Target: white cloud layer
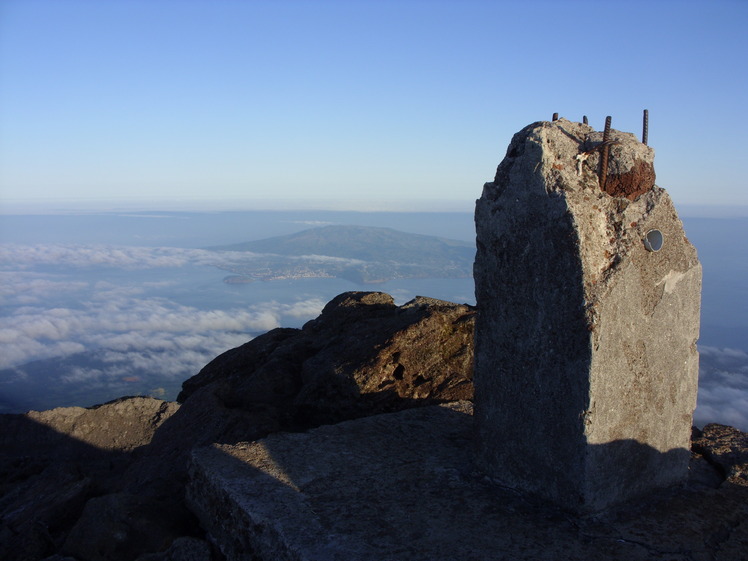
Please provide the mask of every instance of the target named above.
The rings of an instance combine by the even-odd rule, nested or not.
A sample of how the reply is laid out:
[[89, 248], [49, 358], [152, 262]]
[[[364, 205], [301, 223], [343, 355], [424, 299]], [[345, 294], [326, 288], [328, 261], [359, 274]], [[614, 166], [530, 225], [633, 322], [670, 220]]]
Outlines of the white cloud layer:
[[0, 250], [0, 264], [13, 263], [17, 266], [50, 265], [59, 265], [63, 264], [68, 267], [107, 266], [127, 268], [178, 267], [189, 262], [189, 253], [201, 250], [186, 250], [134, 247], [115, 247], [100, 245], [85, 245], [87, 246], [58, 244], [50, 245], [34, 245], [4, 244]]
[[158, 350], [163, 353], [174, 351], [185, 351], [191, 348], [214, 349], [219, 346], [240, 344], [248, 339], [246, 333], [266, 331], [280, 326], [284, 316], [295, 318], [311, 318], [319, 314], [324, 304], [320, 299], [315, 299], [286, 303], [270, 302], [241, 309], [215, 310], [202, 310], [161, 298], [122, 295], [115, 290], [106, 293], [107, 299], [98, 292], [92, 302], [85, 302], [79, 309], [31, 307], [20, 308], [15, 315], [5, 318], [0, 333], [0, 344], [4, 349], [0, 361], [0, 368], [12, 367], [29, 361], [80, 352], [86, 349], [109, 349], [120, 352]]
[[[86, 351], [97, 351], [98, 363], [69, 368], [60, 380], [61, 384], [99, 386], [132, 381], [148, 372], [156, 385], [158, 377], [173, 380], [193, 374], [219, 353], [244, 343], [255, 333], [315, 318], [328, 300], [314, 295], [279, 293], [268, 301], [220, 306], [223, 301], [208, 305], [179, 303], [173, 291], [191, 291], [195, 287], [184, 285], [186, 279], [201, 267], [223, 267], [252, 259], [254, 255], [243, 252], [213, 252], [199, 249], [63, 245], [34, 245], [0, 244], [0, 369], [13, 368], [31, 361], [72, 355]], [[738, 349], [699, 346], [701, 360], [698, 405], [693, 419], [697, 425], [718, 421], [748, 431], [748, 352]], [[415, 296], [410, 289], [392, 287], [391, 293], [399, 304]], [[309, 255], [307, 259], [329, 260], [334, 258]], [[167, 274], [157, 273], [166, 269], [174, 269]], [[101, 275], [102, 269], [116, 274]], [[13, 376], [23, 376], [19, 369]]]
[[146, 369], [165, 376], [179, 376], [208, 361], [220, 352], [246, 342], [252, 333], [263, 332], [282, 325], [287, 318], [294, 321], [310, 319], [318, 315], [325, 303], [321, 298], [298, 298], [290, 302], [272, 301], [222, 309], [210, 309], [182, 304], [169, 297], [169, 290], [184, 281], [178, 274], [162, 279], [135, 281], [127, 275], [98, 278], [100, 269], [129, 271], [168, 268], [218, 266], [236, 259], [245, 261], [254, 255], [243, 252], [217, 253], [196, 249], [132, 247], [114, 247], [99, 245], [35, 245], [1, 244], [0, 249], [0, 303], [4, 316], [0, 325], [0, 368], [11, 368], [31, 361], [64, 356], [89, 350], [105, 350], [109, 369], [75, 368], [63, 380], [72, 383], [126, 375], [130, 369]]
[[748, 431], [748, 352], [737, 349], [700, 346], [700, 369], [698, 402], [694, 417], [695, 425], [700, 426], [712, 422], [733, 426], [744, 431]]
[[[22, 244], [0, 244], [0, 268], [11, 266], [17, 269], [27, 269], [44, 265], [86, 268], [97, 267], [106, 267], [130, 270], [160, 268], [176, 268], [191, 265], [215, 266], [221, 268], [228, 268], [246, 263], [258, 258], [270, 257], [280, 257], [273, 254], [259, 254], [247, 251], [215, 251], [187, 248], [95, 245], [49, 244], [26, 245]], [[359, 265], [367, 262], [362, 260], [321, 255], [312, 254], [287, 258], [293, 261], [306, 261], [314, 263], [329, 263]]]

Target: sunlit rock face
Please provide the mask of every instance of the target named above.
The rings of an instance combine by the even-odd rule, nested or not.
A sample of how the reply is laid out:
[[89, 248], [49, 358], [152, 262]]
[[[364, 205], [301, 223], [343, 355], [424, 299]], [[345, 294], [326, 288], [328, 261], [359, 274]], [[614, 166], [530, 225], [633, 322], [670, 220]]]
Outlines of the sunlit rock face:
[[653, 150], [629, 134], [611, 130], [607, 174], [601, 178], [600, 166], [602, 134], [583, 124], [562, 120], [531, 124], [514, 136], [493, 181], [486, 184], [476, 206], [477, 253], [474, 269], [478, 313], [475, 354], [475, 392], [478, 462], [487, 473], [506, 485], [541, 495], [575, 510], [596, 510], [687, 477], [691, 423], [697, 392], [701, 266], [667, 193], [654, 184]]
[[390, 295], [378, 292], [348, 292], [340, 295], [327, 304], [319, 317], [309, 322], [301, 329], [276, 329], [214, 359], [197, 375], [185, 382], [178, 399], [183, 402], [199, 391], [209, 390], [226, 407], [252, 412], [260, 409], [271, 412], [273, 421], [284, 429], [334, 423], [347, 419], [422, 405], [472, 398], [472, 374], [474, 311], [473, 307], [419, 296], [398, 307]]

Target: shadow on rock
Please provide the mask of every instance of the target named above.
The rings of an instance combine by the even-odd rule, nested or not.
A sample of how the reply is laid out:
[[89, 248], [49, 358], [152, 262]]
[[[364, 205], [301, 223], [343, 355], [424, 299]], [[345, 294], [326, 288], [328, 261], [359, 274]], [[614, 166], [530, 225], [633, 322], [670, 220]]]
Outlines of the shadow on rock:
[[[714, 559], [730, 561], [744, 558], [745, 542], [748, 537], [748, 488], [712, 487], [691, 484], [647, 491], [645, 495], [593, 514], [575, 514], [576, 506], [595, 509], [596, 504], [558, 506], [529, 494], [517, 492], [477, 472], [471, 459], [474, 442], [470, 403], [463, 402], [362, 418], [301, 433], [277, 433], [255, 442], [205, 447], [193, 451], [188, 497], [212, 538], [230, 559], [276, 559], [294, 556], [311, 559], [448, 559], [452, 560], [499, 559], [525, 560], [554, 559], [577, 561], [592, 559], [623, 559], [634, 561]], [[622, 449], [641, 459], [660, 463], [660, 451], [629, 440], [589, 446], [588, 454], [616, 457]], [[672, 450], [664, 455], [688, 456], [687, 450]]]
[[167, 501], [143, 495], [131, 496], [121, 493], [126, 472], [163, 422], [178, 409], [178, 405], [151, 398], [134, 397], [121, 399], [89, 409], [74, 407], [16, 415], [0, 415], [0, 558], [27, 561], [42, 559], [58, 552], [64, 552], [86, 560], [111, 559], [132, 559], [154, 547], [165, 550], [176, 536], [200, 534], [193, 515], [183, 506], [180, 496]]
[[0, 416], [0, 558], [35, 561], [60, 552], [84, 560], [132, 560], [165, 561], [190, 552], [195, 559], [221, 559], [201, 540], [202, 532], [183, 501], [189, 453], [194, 446], [255, 440], [280, 430], [301, 431], [312, 427], [379, 413], [472, 397], [472, 350], [474, 311], [471, 307], [420, 297], [398, 308], [386, 293], [344, 293], [329, 302], [320, 316], [300, 329], [276, 329], [217, 357], [197, 375], [185, 382], [177, 404], [148, 398], [125, 398], [93, 408], [64, 408], [38, 413]]

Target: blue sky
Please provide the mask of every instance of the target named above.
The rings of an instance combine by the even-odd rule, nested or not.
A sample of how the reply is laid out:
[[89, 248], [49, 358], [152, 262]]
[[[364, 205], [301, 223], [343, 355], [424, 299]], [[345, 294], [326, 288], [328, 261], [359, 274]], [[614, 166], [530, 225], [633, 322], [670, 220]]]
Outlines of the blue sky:
[[741, 127], [748, 99], [748, 1], [681, 1], [405, 1], [71, 0], [3, 0], [0, 4], [0, 210], [25, 202], [41, 207], [89, 201], [106, 206], [122, 201], [150, 206], [210, 205], [349, 206], [364, 208], [441, 204], [468, 211], [504, 154], [513, 133], [531, 122], [551, 118], [553, 111], [575, 121], [588, 114], [592, 125], [602, 130], [605, 115], [612, 115], [614, 128], [640, 134], [642, 109], [650, 111], [649, 143], [655, 148], [658, 184], [668, 189], [677, 204], [748, 205], [748, 144]]

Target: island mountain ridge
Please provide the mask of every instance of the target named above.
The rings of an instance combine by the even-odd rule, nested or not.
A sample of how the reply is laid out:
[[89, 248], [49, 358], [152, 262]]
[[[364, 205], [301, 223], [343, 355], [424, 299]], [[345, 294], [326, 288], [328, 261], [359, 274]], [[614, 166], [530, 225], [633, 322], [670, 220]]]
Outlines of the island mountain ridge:
[[474, 243], [464, 241], [404, 232], [390, 228], [342, 225], [331, 225], [304, 230], [293, 234], [234, 244], [205, 248], [214, 251], [248, 252], [248, 259], [220, 267], [237, 275], [226, 278], [226, 282], [250, 282], [254, 280], [273, 280], [281, 278], [336, 277], [362, 284], [381, 282], [398, 278], [466, 278], [472, 276], [472, 264], [475, 252]]

